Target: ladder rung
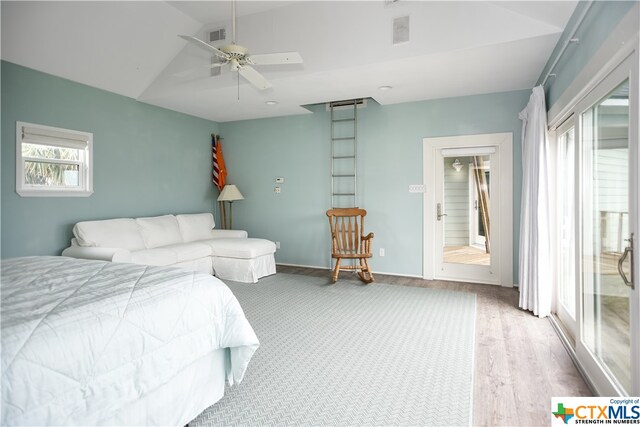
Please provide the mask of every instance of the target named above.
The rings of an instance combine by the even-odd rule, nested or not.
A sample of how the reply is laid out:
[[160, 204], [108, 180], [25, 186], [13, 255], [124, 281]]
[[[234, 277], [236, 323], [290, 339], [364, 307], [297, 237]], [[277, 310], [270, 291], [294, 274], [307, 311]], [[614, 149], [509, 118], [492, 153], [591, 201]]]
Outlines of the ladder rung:
[[340, 159], [351, 158], [355, 158], [354, 154], [349, 156], [334, 156], [331, 158], [336, 159]]
[[333, 177], [355, 177], [355, 174], [335, 174], [333, 175], [331, 176]]
[[354, 193], [334, 193], [331, 195], [336, 196], [353, 196], [356, 194]]
[[335, 119], [331, 121], [333, 122], [342, 122], [351, 121], [355, 121], [355, 118], [349, 118], [345, 119]]
[[332, 141], [347, 140], [355, 140], [355, 137], [342, 137], [338, 138], [332, 138]]

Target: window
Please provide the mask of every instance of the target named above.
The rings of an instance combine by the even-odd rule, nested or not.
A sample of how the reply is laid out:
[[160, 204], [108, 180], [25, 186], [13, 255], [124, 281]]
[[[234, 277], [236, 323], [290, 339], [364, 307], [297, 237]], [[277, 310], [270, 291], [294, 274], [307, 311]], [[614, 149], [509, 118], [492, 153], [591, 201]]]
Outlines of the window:
[[16, 129], [16, 191], [23, 197], [45, 197], [49, 196], [78, 197], [89, 197], [92, 193], [92, 143], [93, 135], [89, 133], [21, 122], [17, 122]]

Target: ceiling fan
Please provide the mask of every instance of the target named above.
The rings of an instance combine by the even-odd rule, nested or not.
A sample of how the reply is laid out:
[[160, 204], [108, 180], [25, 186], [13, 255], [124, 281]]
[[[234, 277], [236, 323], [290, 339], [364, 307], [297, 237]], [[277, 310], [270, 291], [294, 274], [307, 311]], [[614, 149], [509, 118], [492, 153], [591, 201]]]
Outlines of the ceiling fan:
[[253, 86], [260, 90], [266, 90], [272, 86], [268, 80], [252, 67], [252, 65], [268, 65], [297, 64], [303, 62], [302, 58], [298, 52], [289, 52], [251, 55], [246, 47], [236, 44], [236, 17], [235, 0], [232, 0], [232, 43], [221, 47], [217, 48], [193, 36], [180, 35], [180, 37], [187, 41], [200, 47], [217, 56], [219, 62], [212, 63], [210, 68], [219, 67], [229, 64], [232, 71], [236, 71]]

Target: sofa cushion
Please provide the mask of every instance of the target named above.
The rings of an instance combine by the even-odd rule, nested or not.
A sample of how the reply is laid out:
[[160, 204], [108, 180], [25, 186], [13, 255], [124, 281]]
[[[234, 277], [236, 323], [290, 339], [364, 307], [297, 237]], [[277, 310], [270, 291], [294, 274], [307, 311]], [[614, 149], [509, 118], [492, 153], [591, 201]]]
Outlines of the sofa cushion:
[[230, 239], [214, 239], [199, 242], [210, 246], [212, 251], [212, 256], [217, 256], [221, 257], [247, 259], [255, 258], [259, 256], [275, 253], [276, 249], [275, 243], [269, 240], [252, 238], [242, 239]]
[[140, 232], [144, 241], [146, 248], [151, 249], [183, 242], [178, 223], [175, 216], [171, 215], [164, 215], [164, 216], [141, 218], [135, 219], [140, 228]]
[[153, 249], [144, 249], [131, 252], [131, 262], [137, 264], [160, 266], [166, 266], [174, 264], [178, 262], [177, 256], [173, 251], [162, 248], [157, 248]]
[[73, 233], [79, 246], [94, 247], [124, 248], [132, 251], [146, 248], [145, 244], [141, 234], [140, 234], [138, 225], [134, 219], [128, 218], [116, 219], [97, 221], [90, 221], [78, 222], [73, 229]]
[[205, 244], [199, 243], [182, 243], [171, 245], [164, 247], [164, 249], [170, 250], [176, 255], [178, 262], [190, 261], [210, 256], [212, 251], [210, 246]]
[[176, 218], [179, 225], [180, 232], [185, 243], [201, 240], [212, 239], [212, 230], [215, 226], [213, 215], [210, 213], [203, 213], [201, 214], [185, 214], [177, 215]]

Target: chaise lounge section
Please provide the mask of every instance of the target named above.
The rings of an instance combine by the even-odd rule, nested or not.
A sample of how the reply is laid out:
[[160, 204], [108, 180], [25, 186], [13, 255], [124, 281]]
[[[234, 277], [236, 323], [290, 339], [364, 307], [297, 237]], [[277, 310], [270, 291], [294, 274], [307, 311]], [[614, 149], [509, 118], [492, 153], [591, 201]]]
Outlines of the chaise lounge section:
[[209, 213], [201, 214], [171, 215], [143, 218], [124, 218], [96, 221], [86, 221], [77, 223], [73, 229], [74, 237], [71, 242], [71, 246], [62, 252], [62, 256], [159, 266], [170, 266], [212, 274], [221, 279], [252, 283], [256, 283], [259, 278], [276, 273], [274, 254], [276, 250], [275, 243], [264, 239], [248, 238], [247, 232], [242, 230], [216, 230], [213, 216]]

